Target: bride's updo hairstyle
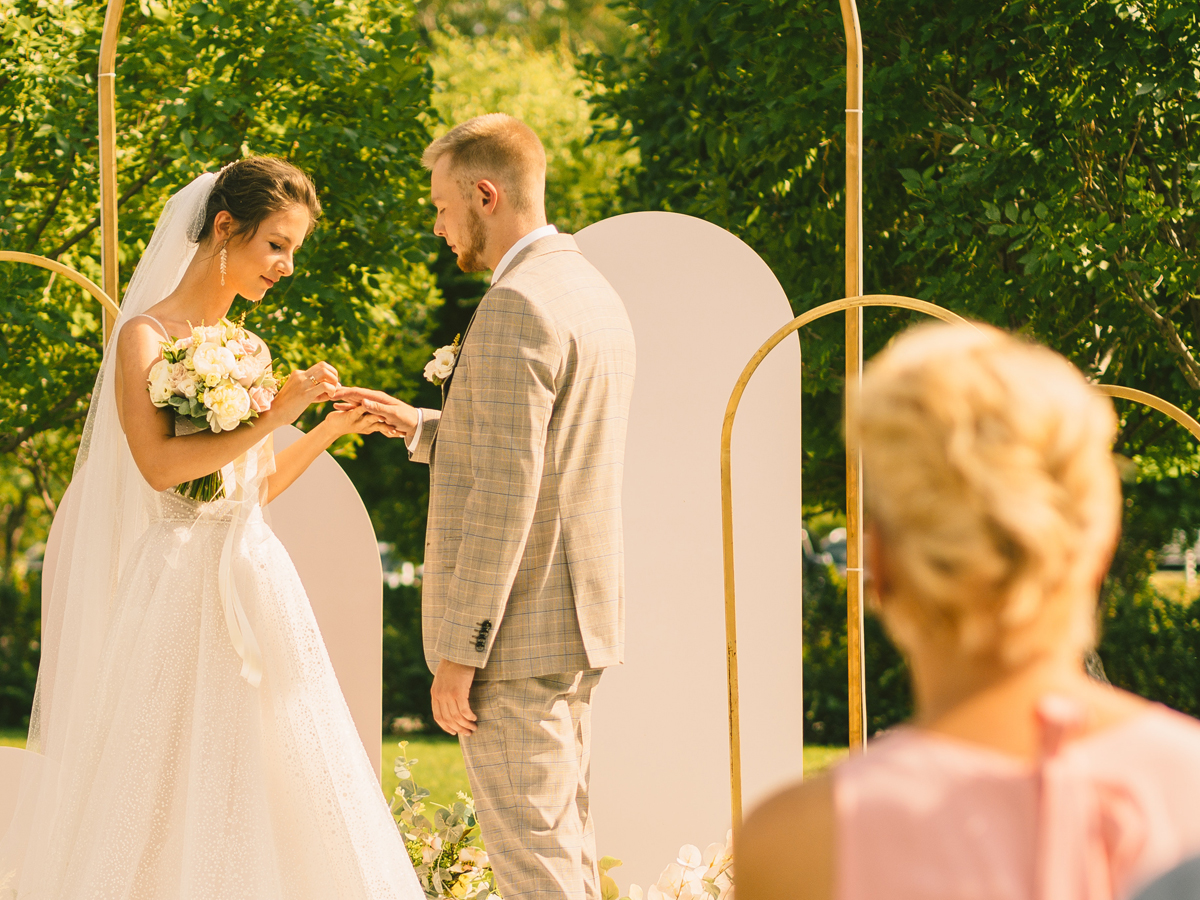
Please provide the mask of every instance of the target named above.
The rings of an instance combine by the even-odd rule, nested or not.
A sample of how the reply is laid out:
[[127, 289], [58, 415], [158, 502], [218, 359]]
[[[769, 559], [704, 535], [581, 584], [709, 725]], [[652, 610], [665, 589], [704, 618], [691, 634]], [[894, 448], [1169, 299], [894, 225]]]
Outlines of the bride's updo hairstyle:
[[310, 219], [309, 234], [321, 214], [321, 206], [313, 183], [306, 174], [287, 161], [273, 157], [260, 156], [242, 159], [225, 166], [218, 175], [209, 197], [203, 222], [195, 238], [201, 244], [212, 234], [215, 217], [221, 211], [228, 211], [236, 224], [230, 240], [238, 238], [246, 240], [253, 236], [264, 220], [274, 214], [298, 205], [307, 208]]
[[1007, 666], [1017, 665], [1053, 647], [1084, 651], [1093, 643], [1097, 580], [1111, 553], [1119, 531], [1120, 485], [1111, 450], [1117, 424], [1111, 402], [1087, 383], [1079, 371], [1058, 354], [986, 326], [936, 324], [919, 327], [903, 335], [868, 365], [863, 382], [859, 426], [863, 450], [867, 509], [887, 549], [888, 566], [909, 585], [907, 590], [889, 593], [880, 610], [889, 632], [901, 647], [939, 645], [967, 656], [988, 656]]

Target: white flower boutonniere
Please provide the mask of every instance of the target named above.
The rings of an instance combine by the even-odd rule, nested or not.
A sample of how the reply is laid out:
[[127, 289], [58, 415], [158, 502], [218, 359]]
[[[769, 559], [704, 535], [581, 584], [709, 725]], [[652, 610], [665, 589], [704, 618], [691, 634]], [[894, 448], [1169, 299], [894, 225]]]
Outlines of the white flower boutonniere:
[[457, 360], [461, 335], [457, 335], [451, 345], [442, 347], [434, 351], [433, 359], [427, 364], [424, 370], [424, 377], [436, 386], [440, 386], [448, 380], [454, 370]]

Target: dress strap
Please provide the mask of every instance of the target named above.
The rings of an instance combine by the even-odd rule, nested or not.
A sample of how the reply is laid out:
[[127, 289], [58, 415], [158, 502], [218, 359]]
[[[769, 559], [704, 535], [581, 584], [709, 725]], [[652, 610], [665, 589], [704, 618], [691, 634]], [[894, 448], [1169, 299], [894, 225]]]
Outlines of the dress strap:
[[144, 313], [130, 318], [131, 321], [136, 318], [143, 317], [149, 319], [156, 324], [167, 340], [174, 340], [163, 324], [156, 318], [148, 314]]

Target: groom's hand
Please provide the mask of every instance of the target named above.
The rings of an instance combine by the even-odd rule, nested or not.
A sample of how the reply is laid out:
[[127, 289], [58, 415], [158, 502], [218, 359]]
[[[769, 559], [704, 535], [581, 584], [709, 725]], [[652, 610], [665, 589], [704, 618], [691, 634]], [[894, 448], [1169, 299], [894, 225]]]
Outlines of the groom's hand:
[[345, 410], [360, 406], [382, 419], [386, 426], [385, 433], [392, 437], [408, 437], [415, 431], [419, 415], [414, 407], [383, 392], [355, 387], [340, 387], [332, 392], [332, 398], [336, 401], [335, 406], [340, 410]]
[[431, 689], [432, 709], [435, 720], [442, 729], [452, 735], [469, 735], [475, 733], [477, 718], [469, 707], [469, 693], [476, 671], [475, 667], [465, 665], [441, 659], [436, 670], [433, 685]]

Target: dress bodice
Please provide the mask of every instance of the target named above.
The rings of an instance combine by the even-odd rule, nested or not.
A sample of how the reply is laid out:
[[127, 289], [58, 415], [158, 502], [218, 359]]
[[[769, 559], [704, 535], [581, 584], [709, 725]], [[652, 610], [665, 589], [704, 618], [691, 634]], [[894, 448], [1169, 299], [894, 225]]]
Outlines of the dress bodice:
[[245, 520], [252, 514], [261, 515], [260, 509], [266, 493], [266, 479], [274, 470], [273, 440], [269, 433], [244, 454], [225, 466], [221, 471], [226, 491], [225, 497], [206, 503], [183, 496], [174, 487], [161, 492], [155, 491], [148, 483], [144, 485], [143, 497], [149, 520], [184, 523], [230, 523], [241, 515]]

